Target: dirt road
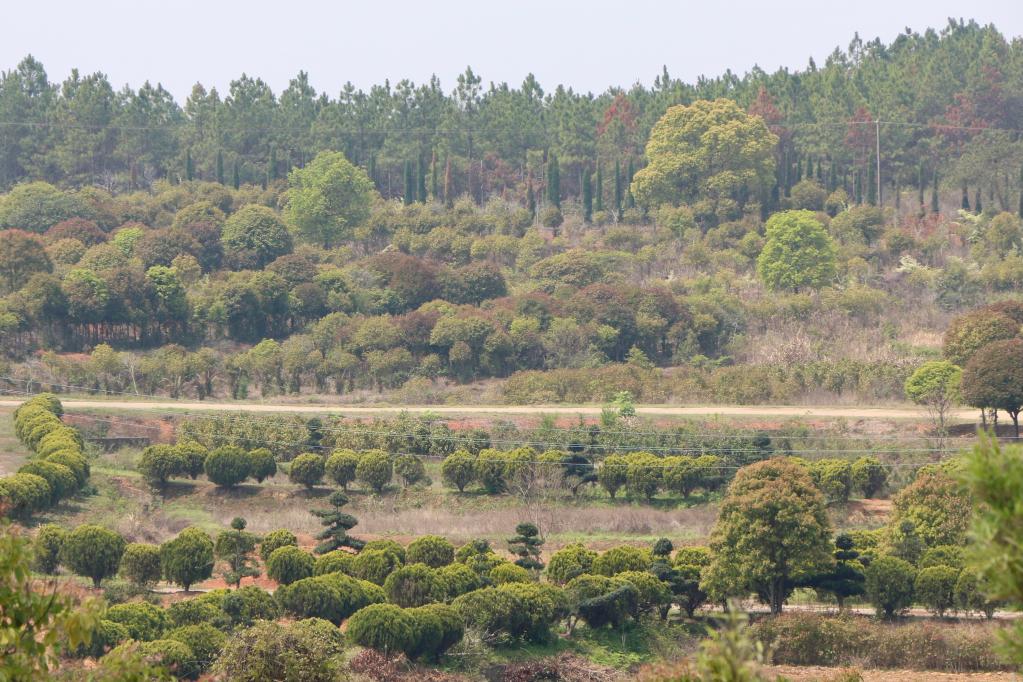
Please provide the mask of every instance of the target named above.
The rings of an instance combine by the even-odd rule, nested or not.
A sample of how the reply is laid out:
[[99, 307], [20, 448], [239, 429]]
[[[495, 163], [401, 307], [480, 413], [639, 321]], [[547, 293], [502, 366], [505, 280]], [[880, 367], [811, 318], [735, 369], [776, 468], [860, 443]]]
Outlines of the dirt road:
[[[70, 409], [111, 409], [127, 411], [186, 411], [329, 414], [366, 415], [403, 412], [421, 413], [426, 412], [444, 415], [531, 415], [549, 413], [599, 415], [603, 408], [593, 405], [538, 405], [408, 406], [362, 406], [325, 403], [313, 404], [198, 401], [152, 400], [114, 400], [62, 398], [63, 404]], [[663, 406], [651, 405], [636, 407], [637, 414], [652, 416], [706, 416], [843, 418], [853, 420], [896, 419], [929, 419], [927, 414], [923, 409], [908, 407], [766, 406]], [[975, 421], [978, 412], [972, 409], [952, 410], [950, 420]], [[0, 407], [16, 407], [21, 400], [0, 400]]]

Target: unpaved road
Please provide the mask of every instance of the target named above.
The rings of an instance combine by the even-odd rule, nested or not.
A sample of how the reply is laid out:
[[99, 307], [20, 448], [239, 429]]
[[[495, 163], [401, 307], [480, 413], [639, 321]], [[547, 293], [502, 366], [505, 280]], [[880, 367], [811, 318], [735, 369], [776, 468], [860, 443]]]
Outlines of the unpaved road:
[[[152, 400], [113, 400], [62, 398], [62, 403], [70, 409], [112, 409], [128, 411], [224, 411], [237, 412], [365, 415], [402, 412], [456, 415], [530, 415], [552, 413], [599, 415], [603, 407], [591, 405], [576, 406], [566, 405], [484, 405], [462, 406], [433, 405], [419, 406], [362, 406], [334, 404], [245, 403], [239, 402]], [[929, 420], [926, 410], [910, 407], [764, 406], [637, 406], [636, 411], [640, 415], [659, 416], [711, 416], [841, 418], [856, 420], [902, 419]], [[949, 417], [951, 421], [975, 421], [978, 413], [974, 409], [953, 410]], [[0, 407], [17, 407], [21, 400], [0, 400]]]

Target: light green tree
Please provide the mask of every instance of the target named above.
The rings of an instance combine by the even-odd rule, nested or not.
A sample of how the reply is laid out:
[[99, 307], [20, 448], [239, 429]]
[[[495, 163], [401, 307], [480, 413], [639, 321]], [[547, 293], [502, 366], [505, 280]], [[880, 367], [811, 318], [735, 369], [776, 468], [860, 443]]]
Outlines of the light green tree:
[[288, 178], [290, 187], [285, 210], [285, 219], [302, 240], [329, 248], [342, 239], [350, 237], [353, 229], [367, 218], [376, 193], [372, 182], [365, 171], [349, 162], [341, 152], [324, 151], [319, 154], [306, 167], [293, 169]]
[[959, 399], [959, 390], [962, 374], [960, 368], [947, 360], [926, 362], [915, 370], [905, 383], [904, 389], [907, 397], [915, 403], [926, 406], [931, 414], [940, 435], [945, 434], [947, 412]]
[[822, 225], [809, 210], [779, 212], [768, 220], [766, 226], [766, 243], [757, 260], [758, 274], [769, 289], [798, 291], [805, 288], [818, 289], [834, 279], [836, 272], [836, 252], [833, 242]]

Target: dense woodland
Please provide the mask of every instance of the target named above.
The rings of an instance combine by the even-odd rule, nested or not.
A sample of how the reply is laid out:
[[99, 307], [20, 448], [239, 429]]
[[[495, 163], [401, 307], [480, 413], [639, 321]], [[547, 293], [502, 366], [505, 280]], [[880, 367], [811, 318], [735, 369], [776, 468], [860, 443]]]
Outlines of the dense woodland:
[[951, 22], [943, 31], [901, 35], [892, 45], [856, 40], [818, 68], [678, 83], [664, 74], [652, 88], [583, 96], [561, 88], [546, 97], [531, 79], [519, 90], [497, 85], [485, 91], [468, 71], [449, 97], [437, 83], [317, 97], [300, 78], [278, 98], [261, 82], [243, 76], [224, 99], [199, 87], [181, 108], [159, 87], [116, 93], [100, 74], [52, 86], [31, 57], [0, 80], [0, 154], [7, 191], [0, 202], [0, 345], [8, 360], [7, 387], [233, 398], [308, 393], [429, 403], [470, 399], [513, 402], [606, 401], [626, 390], [637, 400], [755, 402], [831, 399], [870, 401], [900, 399], [909, 373], [940, 353], [940, 334], [958, 311], [1018, 293], [1023, 284], [1023, 143], [1019, 139], [1021, 48], [990, 27]]

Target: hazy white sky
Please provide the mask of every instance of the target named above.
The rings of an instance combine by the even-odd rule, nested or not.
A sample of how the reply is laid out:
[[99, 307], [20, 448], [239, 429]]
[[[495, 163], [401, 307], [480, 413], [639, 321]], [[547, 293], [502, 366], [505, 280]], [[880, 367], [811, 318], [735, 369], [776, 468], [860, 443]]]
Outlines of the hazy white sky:
[[879, 36], [887, 42], [908, 26], [916, 30], [944, 27], [950, 15], [995, 24], [1008, 36], [1023, 36], [1023, 1], [1019, 0], [856, 0], [705, 1], [603, 0], [520, 0], [497, 3], [484, 0], [385, 1], [177, 0], [68, 0], [5, 2], [0, 20], [0, 69], [9, 69], [30, 52], [44, 63], [51, 80], [63, 80], [74, 66], [84, 72], [103, 71], [116, 87], [159, 81], [181, 100], [197, 80], [222, 91], [241, 73], [262, 77], [278, 93], [300, 69], [309, 72], [313, 86], [334, 96], [347, 80], [364, 89], [387, 78], [393, 82], [407, 77], [419, 82], [438, 74], [446, 91], [452, 90], [455, 77], [468, 65], [488, 81], [518, 83], [531, 71], [548, 92], [559, 82], [579, 90], [599, 92], [611, 85], [649, 84], [665, 64], [671, 74], [691, 81], [701, 74], [716, 75], [728, 68], [740, 73], [757, 64], [769, 71], [781, 66], [801, 69], [811, 56], [821, 63], [836, 45], [846, 46], [856, 31], [866, 40]]

